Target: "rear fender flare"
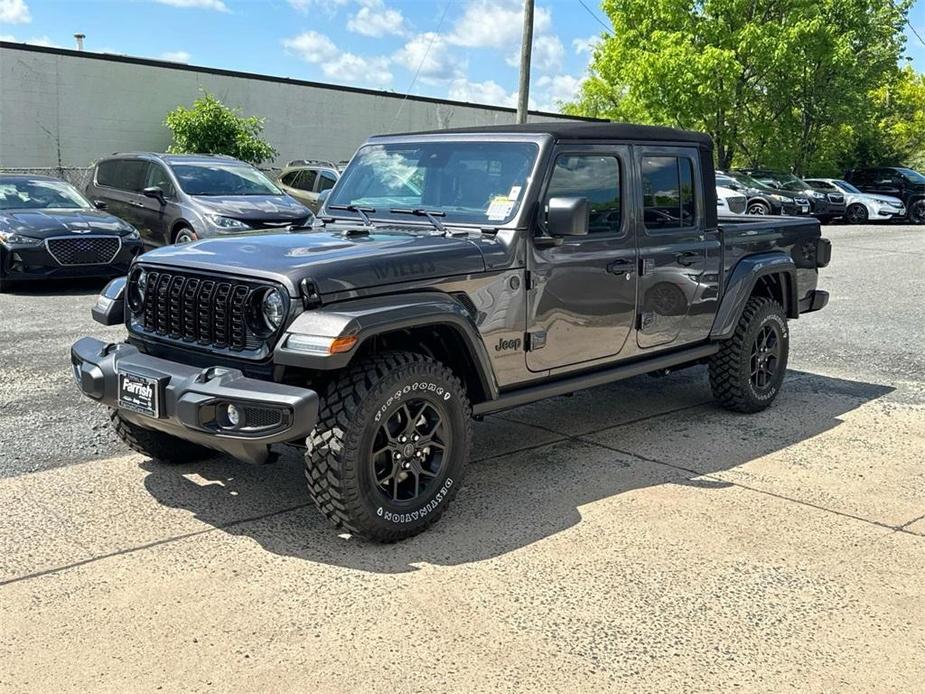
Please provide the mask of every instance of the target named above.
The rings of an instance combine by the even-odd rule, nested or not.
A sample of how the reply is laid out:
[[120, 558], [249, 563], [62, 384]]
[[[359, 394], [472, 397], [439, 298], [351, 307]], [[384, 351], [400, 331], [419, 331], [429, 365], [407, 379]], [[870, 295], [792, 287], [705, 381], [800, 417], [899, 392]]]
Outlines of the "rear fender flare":
[[[491, 399], [498, 397], [498, 387], [485, 345], [469, 311], [452, 296], [439, 292], [420, 292], [345, 301], [303, 312], [295, 319], [278, 342], [274, 352], [274, 363], [312, 370], [334, 370], [346, 367], [365, 342], [376, 336], [398, 330], [430, 326], [447, 326], [455, 330], [465, 346], [474, 365], [484, 393]], [[288, 348], [287, 341], [290, 335], [311, 335], [329, 337], [357, 336], [356, 345], [348, 352], [326, 356], [308, 354]]]
[[724, 294], [711, 331], [711, 339], [726, 339], [732, 337], [740, 317], [759, 279], [765, 276], [779, 274], [789, 278], [784, 288], [787, 304], [785, 308], [792, 318], [798, 310], [796, 283], [796, 266], [791, 256], [778, 252], [758, 254], [744, 258], [733, 268], [726, 283]]

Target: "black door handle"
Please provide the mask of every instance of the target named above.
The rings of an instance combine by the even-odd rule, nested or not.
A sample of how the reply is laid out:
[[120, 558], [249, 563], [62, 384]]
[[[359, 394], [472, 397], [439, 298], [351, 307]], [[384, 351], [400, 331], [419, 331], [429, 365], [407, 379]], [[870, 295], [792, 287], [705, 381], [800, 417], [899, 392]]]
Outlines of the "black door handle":
[[607, 265], [607, 271], [613, 274], [620, 275], [625, 274], [630, 275], [634, 270], [635, 263], [630, 260], [619, 258]]
[[676, 259], [679, 264], [685, 266], [689, 266], [693, 264], [697, 259], [701, 257], [700, 253], [693, 251], [686, 251], [676, 255]]

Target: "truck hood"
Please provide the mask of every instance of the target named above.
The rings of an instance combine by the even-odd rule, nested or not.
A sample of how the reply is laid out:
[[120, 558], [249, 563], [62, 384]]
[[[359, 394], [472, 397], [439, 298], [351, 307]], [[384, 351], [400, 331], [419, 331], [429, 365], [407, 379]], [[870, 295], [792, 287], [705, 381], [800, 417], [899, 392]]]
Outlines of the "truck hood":
[[121, 235], [132, 231], [132, 227], [120, 219], [102, 211], [93, 209], [27, 210], [13, 210], [0, 211], [0, 231], [14, 232], [28, 237], [41, 239], [70, 234], [107, 234]]
[[477, 245], [469, 240], [422, 232], [391, 230], [387, 232], [348, 235], [342, 232], [322, 231], [265, 234], [206, 239], [177, 246], [166, 246], [145, 254], [141, 261], [144, 265], [156, 264], [178, 269], [187, 269], [263, 278], [283, 283], [293, 296], [298, 294], [300, 281], [307, 278], [314, 281], [322, 295], [377, 286], [483, 272], [486, 264]]

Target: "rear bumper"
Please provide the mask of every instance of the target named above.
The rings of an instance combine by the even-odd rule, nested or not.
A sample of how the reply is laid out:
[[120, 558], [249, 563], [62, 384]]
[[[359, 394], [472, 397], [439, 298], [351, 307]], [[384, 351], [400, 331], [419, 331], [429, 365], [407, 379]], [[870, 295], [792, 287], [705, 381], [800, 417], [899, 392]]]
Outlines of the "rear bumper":
[[[85, 336], [71, 346], [71, 360], [75, 378], [81, 391], [90, 398], [119, 410], [123, 418], [141, 427], [162, 432], [220, 451], [247, 462], [262, 463], [268, 460], [270, 444], [302, 441], [314, 427], [318, 416], [318, 394], [311, 390], [246, 377], [238, 370], [219, 367], [198, 368], [143, 354], [135, 347], [124, 343], [110, 344]], [[156, 380], [161, 407], [159, 417], [155, 418], [119, 407], [119, 374], [120, 370]], [[232, 403], [243, 415], [236, 427], [222, 425], [222, 407]], [[250, 426], [247, 412], [253, 412], [260, 426]]]
[[800, 301], [799, 304], [801, 314], [820, 310], [826, 306], [829, 300], [829, 292], [821, 290], [814, 290]]

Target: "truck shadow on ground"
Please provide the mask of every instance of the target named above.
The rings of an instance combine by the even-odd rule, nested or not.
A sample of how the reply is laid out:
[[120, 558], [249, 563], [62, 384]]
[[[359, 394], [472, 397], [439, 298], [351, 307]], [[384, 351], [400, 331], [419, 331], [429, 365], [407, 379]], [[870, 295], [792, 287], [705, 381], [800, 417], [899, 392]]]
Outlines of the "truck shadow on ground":
[[[145, 460], [145, 488], [164, 506], [185, 509], [222, 532], [248, 537], [275, 554], [365, 571], [391, 573], [414, 570], [419, 563], [455, 565], [489, 559], [526, 546], [579, 524], [582, 505], [651, 486], [667, 484], [694, 485], [708, 494], [731, 483], [703, 476], [728, 470], [765, 455], [782, 450], [839, 426], [842, 415], [893, 391], [892, 387], [790, 371], [785, 389], [775, 405], [764, 413], [748, 416], [729, 413], [710, 401], [704, 370], [694, 369], [665, 379], [640, 378], [531, 405], [476, 427], [474, 453], [463, 488], [441, 521], [420, 536], [394, 545], [379, 545], [337, 534], [307, 499], [300, 452], [287, 453], [274, 466], [254, 467], [223, 458], [183, 466], [165, 466]], [[643, 413], [610, 427], [615, 411]], [[655, 401], [662, 403], [661, 412], [646, 403]]]
[[60, 279], [18, 282], [11, 287], [8, 293], [21, 296], [52, 296], [59, 295], [63, 296], [72, 295], [76, 296], [80, 295], [93, 296], [98, 295], [110, 280], [103, 278], [78, 278], [74, 279]]

